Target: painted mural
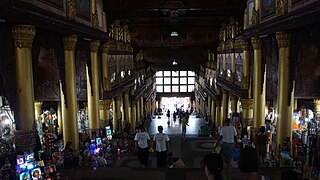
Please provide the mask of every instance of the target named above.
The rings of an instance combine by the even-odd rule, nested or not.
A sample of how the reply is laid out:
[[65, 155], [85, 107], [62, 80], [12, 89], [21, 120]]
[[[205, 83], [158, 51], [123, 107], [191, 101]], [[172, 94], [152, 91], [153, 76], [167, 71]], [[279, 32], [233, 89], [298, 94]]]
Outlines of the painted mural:
[[77, 51], [76, 54], [76, 85], [77, 99], [80, 100], [86, 100], [87, 98], [87, 86], [86, 69], [86, 64], [87, 58], [85, 54], [81, 51]]
[[276, 0], [262, 0], [261, 3], [262, 1], [261, 6], [262, 6], [261, 11], [261, 16], [262, 18], [270, 15], [274, 14], [276, 10]]
[[78, 16], [79, 14], [79, 16], [88, 20], [91, 20], [91, 1], [87, 0], [76, 0], [76, 11]]

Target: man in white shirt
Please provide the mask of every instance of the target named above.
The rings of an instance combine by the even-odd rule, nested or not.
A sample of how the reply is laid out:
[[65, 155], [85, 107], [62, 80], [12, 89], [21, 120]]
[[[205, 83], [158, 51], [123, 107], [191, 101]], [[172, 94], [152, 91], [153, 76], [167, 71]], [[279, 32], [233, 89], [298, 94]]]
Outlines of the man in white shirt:
[[220, 131], [220, 136], [216, 145], [217, 146], [222, 139], [222, 142], [221, 149], [220, 153], [223, 159], [229, 168], [231, 166], [231, 162], [233, 157], [234, 149], [236, 141], [237, 132], [235, 128], [235, 127], [230, 124], [230, 118], [226, 118], [225, 121], [225, 126], [222, 127]]
[[159, 133], [158, 133], [154, 136], [153, 141], [155, 143], [156, 147], [157, 163], [157, 167], [160, 168], [165, 168], [167, 163], [167, 151], [170, 152], [171, 152], [170, 141], [170, 139], [167, 134], [163, 133], [163, 128], [162, 126], [158, 126], [158, 129]]
[[139, 132], [137, 132], [134, 139], [135, 141], [135, 151], [138, 152], [138, 158], [141, 164], [141, 167], [146, 167], [148, 166], [149, 156], [149, 149], [150, 137], [148, 133], [144, 131], [146, 130], [145, 129], [143, 125], [140, 125], [139, 130]]

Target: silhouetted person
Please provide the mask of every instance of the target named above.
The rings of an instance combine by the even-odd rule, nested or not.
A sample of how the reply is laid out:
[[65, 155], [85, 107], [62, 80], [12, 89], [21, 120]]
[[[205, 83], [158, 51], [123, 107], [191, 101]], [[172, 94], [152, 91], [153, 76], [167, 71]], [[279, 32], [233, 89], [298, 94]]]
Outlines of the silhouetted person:
[[222, 156], [216, 153], [212, 153], [204, 156], [202, 163], [203, 161], [203, 163], [205, 174], [208, 180], [222, 180], [226, 179], [224, 174], [223, 171], [223, 161]]

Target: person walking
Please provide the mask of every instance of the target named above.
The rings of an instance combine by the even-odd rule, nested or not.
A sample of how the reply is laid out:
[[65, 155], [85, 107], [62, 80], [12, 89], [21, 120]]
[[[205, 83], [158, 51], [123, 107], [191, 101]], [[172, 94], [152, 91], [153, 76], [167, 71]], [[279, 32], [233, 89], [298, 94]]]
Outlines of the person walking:
[[140, 125], [139, 128], [139, 132], [137, 132], [134, 139], [135, 141], [135, 151], [138, 152], [138, 158], [140, 162], [141, 166], [142, 167], [146, 167], [148, 166], [149, 156], [149, 151], [150, 137], [148, 133], [144, 131], [146, 130], [145, 129], [143, 125]]
[[186, 132], [186, 126], [189, 126], [187, 122], [186, 114], [184, 114], [182, 118], [182, 123], [181, 121], [182, 129], [182, 139], [185, 140]]
[[261, 126], [259, 132], [260, 130], [260, 133], [256, 135], [254, 142], [258, 153], [260, 162], [263, 167], [265, 164], [265, 162], [267, 150], [268, 141], [269, 141], [267, 134], [266, 133], [265, 134], [266, 130], [265, 126]]
[[237, 142], [236, 140], [237, 132], [235, 128], [235, 127], [230, 124], [230, 118], [226, 118], [225, 121], [225, 126], [222, 127], [220, 131], [220, 136], [216, 145], [214, 149], [215, 149], [221, 140], [222, 140], [221, 150], [220, 153], [224, 161], [227, 165], [228, 168], [231, 167], [231, 163], [233, 156], [235, 144]]
[[169, 153], [171, 152], [170, 139], [167, 134], [163, 133], [163, 128], [162, 126], [158, 126], [158, 132], [160, 133], [155, 134], [154, 139], [153, 137], [153, 141], [155, 144], [156, 148], [157, 166], [159, 168], [165, 168], [167, 163], [167, 155], [168, 151]]

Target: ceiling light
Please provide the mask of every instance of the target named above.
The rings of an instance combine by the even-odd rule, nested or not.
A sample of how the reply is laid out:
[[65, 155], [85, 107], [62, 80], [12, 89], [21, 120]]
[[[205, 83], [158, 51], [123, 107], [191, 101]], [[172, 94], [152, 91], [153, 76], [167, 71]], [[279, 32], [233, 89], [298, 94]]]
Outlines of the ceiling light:
[[172, 31], [171, 33], [171, 37], [177, 37], [178, 35], [179, 34], [175, 31]]
[[178, 63], [174, 60], [172, 63], [172, 65], [177, 65]]

